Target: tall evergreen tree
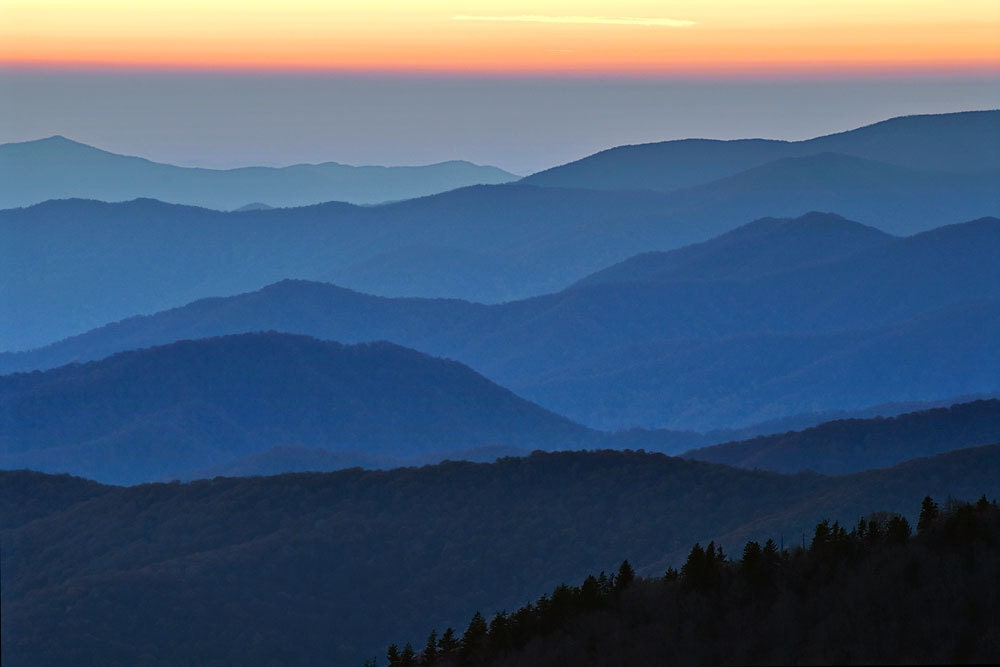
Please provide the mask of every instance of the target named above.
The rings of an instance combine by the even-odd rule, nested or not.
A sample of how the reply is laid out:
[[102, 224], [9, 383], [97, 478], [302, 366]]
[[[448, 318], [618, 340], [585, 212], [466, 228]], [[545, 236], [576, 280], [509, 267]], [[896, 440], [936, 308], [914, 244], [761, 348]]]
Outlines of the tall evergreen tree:
[[467, 657], [484, 645], [488, 634], [488, 626], [486, 620], [478, 610], [471, 620], [469, 625], [462, 638], [461, 643], [462, 654]]
[[905, 542], [910, 536], [912, 531], [909, 523], [906, 518], [900, 515], [896, 515], [890, 519], [887, 525], [887, 537], [890, 542], [899, 543]]
[[939, 507], [930, 496], [925, 496], [922, 502], [917, 527], [918, 532], [923, 532], [937, 519], [940, 514]]
[[417, 658], [414, 649], [410, 643], [406, 643], [399, 655], [399, 663], [400, 667], [417, 667]]
[[438, 654], [438, 637], [436, 629], [435, 629], [430, 632], [425, 646], [421, 654], [421, 664], [428, 667], [432, 665]]
[[635, 573], [633, 568], [627, 559], [621, 563], [615, 579], [615, 590], [620, 592], [632, 584], [635, 578]]
[[457, 650], [461, 645], [460, 641], [456, 638], [454, 629], [450, 627], [447, 627], [441, 636], [438, 642], [438, 647], [441, 653], [447, 653]]

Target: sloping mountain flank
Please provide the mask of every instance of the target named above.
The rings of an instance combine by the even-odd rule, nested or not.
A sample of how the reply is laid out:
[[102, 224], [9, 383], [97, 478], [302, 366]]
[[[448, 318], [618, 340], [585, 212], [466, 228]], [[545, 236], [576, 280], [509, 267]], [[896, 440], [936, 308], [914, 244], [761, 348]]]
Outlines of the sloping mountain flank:
[[993, 399], [973, 402], [885, 418], [836, 420], [802, 431], [760, 437], [745, 441], [720, 444], [685, 452], [684, 457], [747, 468], [791, 472], [810, 470], [824, 474], [846, 474], [872, 468], [888, 467], [913, 458], [929, 456], [955, 449], [1000, 442], [1000, 400]]
[[299, 336], [270, 333], [178, 342], [164, 347], [123, 353], [101, 361], [0, 378], [0, 467], [67, 471], [119, 483], [164, 478], [286, 445], [401, 457], [487, 445], [557, 448], [591, 446], [597, 434], [515, 396], [456, 362], [437, 359], [387, 343], [346, 346]]
[[703, 184], [778, 160], [832, 152], [923, 171], [967, 173], [1000, 169], [1000, 109], [942, 114], [898, 117], [844, 132], [796, 142], [755, 139], [725, 141], [705, 139], [687, 139], [612, 148], [573, 162], [527, 176], [522, 182], [536, 185], [598, 189], [652, 189], [666, 192]]

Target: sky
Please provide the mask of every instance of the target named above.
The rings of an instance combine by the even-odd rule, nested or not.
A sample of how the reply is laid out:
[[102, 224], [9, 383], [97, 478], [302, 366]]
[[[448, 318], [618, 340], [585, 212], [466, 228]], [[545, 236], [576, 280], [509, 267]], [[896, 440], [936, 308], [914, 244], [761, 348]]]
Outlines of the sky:
[[110, 150], [181, 164], [222, 167], [335, 160], [350, 164], [419, 164], [465, 158], [526, 173], [620, 144], [688, 137], [797, 139], [850, 128], [897, 115], [1000, 107], [1000, 3], [995, 0], [892, 0], [642, 1], [392, 1], [340, 2], [305, 0], [0, 0], [0, 143], [60, 134]]

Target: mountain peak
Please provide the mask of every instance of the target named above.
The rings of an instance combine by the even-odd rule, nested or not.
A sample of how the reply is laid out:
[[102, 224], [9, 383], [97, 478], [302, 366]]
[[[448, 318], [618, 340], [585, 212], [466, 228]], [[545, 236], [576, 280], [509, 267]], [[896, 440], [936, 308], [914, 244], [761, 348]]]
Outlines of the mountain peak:
[[69, 138], [63, 135], [56, 134], [51, 136], [38, 139], [15, 142], [0, 145], [0, 148], [13, 148], [20, 147], [24, 149], [28, 149], [32, 147], [65, 148], [83, 148], [95, 151], [101, 150], [89, 145]]
[[781, 234], [849, 233], [862, 234], [874, 237], [890, 238], [888, 234], [870, 226], [850, 220], [832, 212], [811, 211], [795, 218], [781, 218], [767, 217], [756, 220], [741, 226], [718, 238], [742, 238]]
[[879, 230], [847, 219], [835, 213], [812, 211], [795, 218], [762, 218], [746, 224], [711, 240], [671, 251], [646, 253], [594, 274], [576, 284], [698, 282], [722, 280], [741, 280], [793, 269], [812, 263], [823, 262], [867, 249], [895, 238]]

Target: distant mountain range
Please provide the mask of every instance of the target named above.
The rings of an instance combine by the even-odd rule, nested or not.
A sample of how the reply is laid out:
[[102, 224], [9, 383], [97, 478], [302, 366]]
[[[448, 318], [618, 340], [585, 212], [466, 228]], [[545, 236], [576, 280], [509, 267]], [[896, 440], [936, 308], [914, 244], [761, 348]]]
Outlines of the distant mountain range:
[[[317, 280], [376, 295], [464, 299], [484, 303], [506, 302], [557, 291], [593, 273], [642, 252], [668, 250], [713, 238], [759, 217], [797, 217], [810, 210], [832, 211], [890, 233], [908, 235], [957, 221], [1000, 215], [1000, 168], [994, 128], [998, 111], [896, 119], [841, 135], [799, 143], [763, 142], [766, 146], [797, 146], [803, 151], [744, 160], [728, 148], [731, 142], [696, 142], [617, 149], [614, 160], [598, 153], [587, 173], [603, 174], [608, 183], [583, 179], [548, 182], [540, 174], [515, 184], [470, 187], [388, 205], [364, 207], [335, 203], [292, 209], [268, 209], [260, 187], [242, 204], [258, 204], [232, 214], [166, 204], [146, 199], [116, 204], [69, 200], [0, 212], [0, 320], [19, 324], [0, 327], [0, 351], [37, 347], [131, 315], [149, 314], [200, 298], [246, 292], [286, 278]], [[669, 192], [637, 191], [647, 186], [643, 170], [658, 177], [672, 170], [692, 177], [672, 184]], [[644, 153], [659, 155], [660, 148], [680, 156], [669, 169]], [[698, 173], [702, 163], [729, 167]]]
[[676, 230], [664, 214], [662, 194], [577, 192], [516, 186], [480, 186], [380, 207], [358, 207], [338, 202], [303, 208], [226, 213], [144, 200], [115, 204], [78, 200], [57, 201], [0, 213], [0, 349], [32, 348], [131, 315], [148, 314], [204, 297], [241, 293], [288, 277], [330, 281], [382, 294], [456, 296], [474, 300], [506, 300], [561, 288], [576, 279], [643, 250], [665, 246], [663, 239], [693, 239], [691, 231]]
[[424, 196], [474, 184], [493, 184], [514, 181], [520, 177], [497, 168], [456, 161], [413, 167], [352, 166], [330, 162], [319, 164], [303, 164], [280, 168], [250, 167], [224, 170], [182, 167], [112, 153], [59, 136], [44, 139], [0, 145], [0, 180], [6, 185], [0, 193], [0, 208], [22, 207], [53, 199], [79, 198], [118, 201], [147, 197], [173, 203], [227, 210], [262, 204], [274, 207], [301, 206], [331, 201], [371, 204]]
[[315, 665], [317, 655], [329, 664], [356, 665], [383, 653], [388, 642], [425, 636], [429, 628], [455, 627], [460, 636], [474, 611], [512, 610], [563, 582], [579, 582], [590, 572], [614, 572], [625, 557], [641, 575], [661, 576], [668, 566], [680, 568], [692, 543], [713, 541], [735, 559], [746, 540], [767, 541], [791, 548], [808, 540], [819, 516], [849, 527], [875, 509], [903, 513], [914, 526], [921, 498], [997, 498], [1000, 445], [964, 449], [886, 469], [839, 477], [775, 474], [637, 452], [542, 453], [485, 464], [451, 463], [421, 468], [292, 475], [113, 488], [74, 479], [27, 472], [0, 472], [0, 543], [4, 548], [2, 645], [5, 666], [52, 664], [256, 664]]
[[100, 358], [125, 350], [169, 343], [180, 339], [269, 330], [303, 334], [350, 343], [384, 339], [431, 354], [460, 360], [494, 381], [551, 410], [592, 427], [612, 430], [637, 426], [701, 431], [745, 426], [801, 413], [857, 409], [886, 402], [921, 401], [1000, 391], [1000, 348], [995, 334], [1000, 328], [1000, 220], [992, 218], [954, 225], [898, 239], [832, 215], [812, 214], [796, 220], [762, 220], [701, 245], [665, 253], [643, 255], [598, 273], [559, 293], [490, 307], [453, 300], [384, 299], [318, 283], [286, 281], [240, 296], [204, 300], [148, 317], [131, 318], [32, 352], [0, 355], [0, 371], [29, 370]]
[[[153, 198], [166, 202], [227, 210], [264, 205], [275, 207], [303, 206], [331, 201], [371, 204], [420, 197], [475, 184], [494, 184], [516, 181], [520, 177], [497, 168], [456, 161], [413, 167], [352, 166], [331, 162], [283, 167], [248, 167], [224, 170], [175, 166], [113, 153], [57, 135], [49, 138], [0, 145], [0, 178], [7, 186], [0, 195], [0, 208], [22, 207], [53, 199], [79, 198], [112, 201]], [[689, 139], [612, 148], [571, 163], [539, 172], [521, 180], [525, 184], [573, 189], [626, 190], [646, 189], [667, 192], [706, 184], [792, 158], [836, 154], [856, 158], [847, 167], [881, 163], [919, 172], [966, 174], [1000, 171], [1000, 109], [946, 114], [900, 117], [841, 133], [795, 142], [760, 139], [731, 140]], [[814, 200], [806, 208], [832, 208]], [[856, 211], [832, 207], [854, 217]], [[771, 214], [801, 213], [775, 210]]]
[[704, 139], [690, 139], [611, 148], [577, 161], [528, 176], [522, 182], [541, 186], [598, 189], [648, 189], [666, 192], [700, 185], [781, 160], [831, 153], [837, 153], [869, 161], [885, 163], [920, 171], [966, 173], [1000, 170], [1000, 109], [945, 114], [898, 117], [845, 132], [794, 142], [758, 139], [724, 141]]

